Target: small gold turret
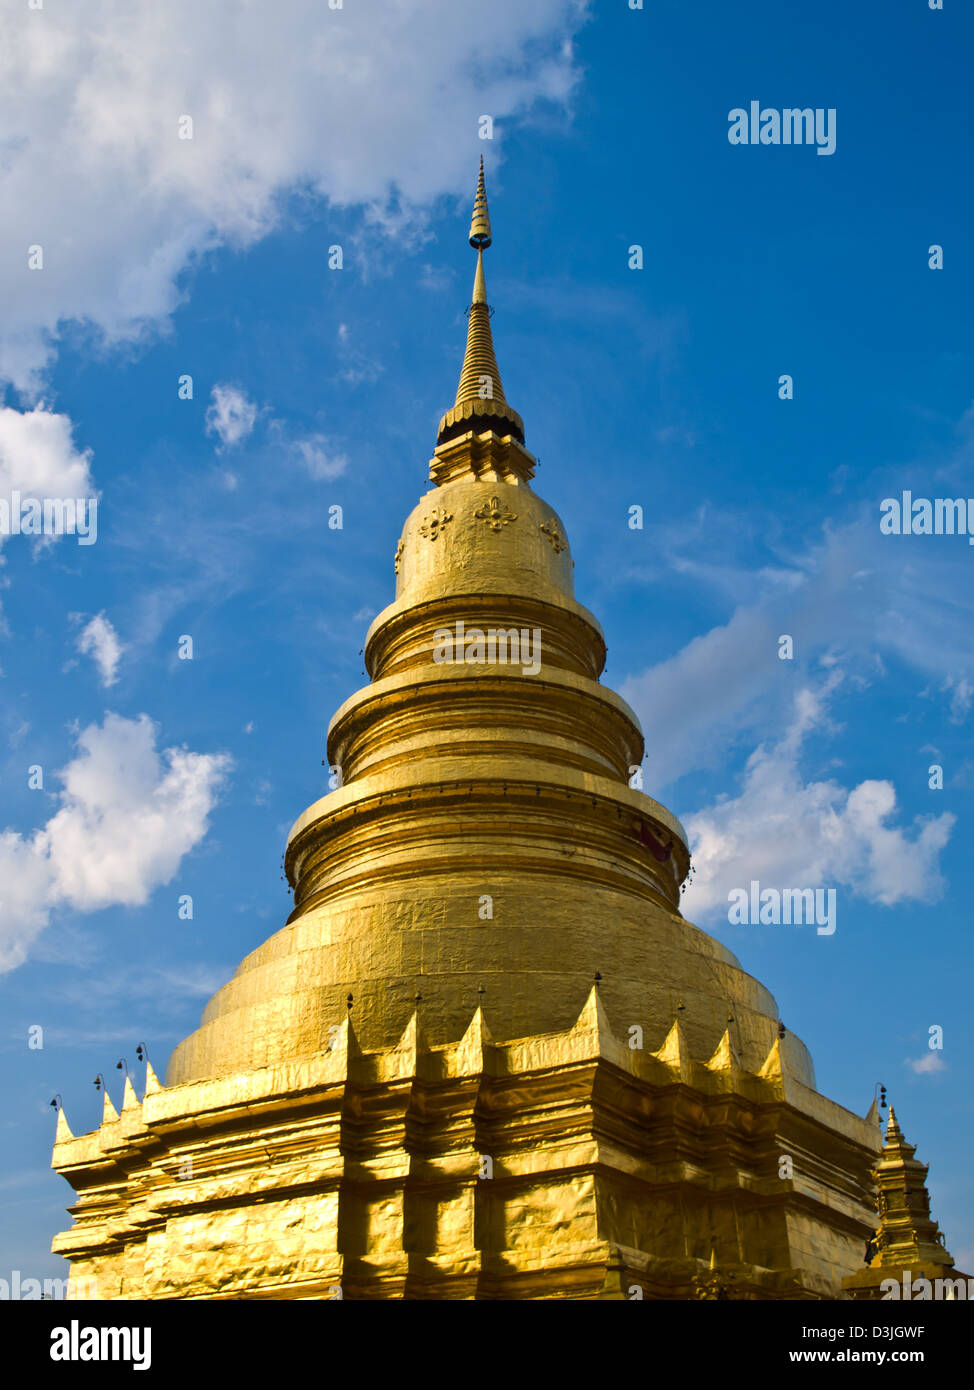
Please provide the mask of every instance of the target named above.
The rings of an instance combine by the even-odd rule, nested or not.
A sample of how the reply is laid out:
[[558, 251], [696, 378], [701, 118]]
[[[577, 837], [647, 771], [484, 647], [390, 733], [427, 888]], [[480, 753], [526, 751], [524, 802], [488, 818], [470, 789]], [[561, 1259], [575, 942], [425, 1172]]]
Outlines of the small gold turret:
[[[915, 1158], [916, 1146], [906, 1141], [891, 1105], [882, 1154], [873, 1175], [877, 1190], [878, 1227], [867, 1245], [863, 1269], [842, 1281], [851, 1298], [876, 1299], [888, 1296], [888, 1286], [891, 1281], [904, 1289], [925, 1279], [936, 1290], [936, 1280], [965, 1283], [967, 1277], [956, 1270], [939, 1228], [930, 1213], [930, 1200], [926, 1184], [928, 1167]], [[916, 1296], [904, 1291], [902, 1297]]]
[[915, 1158], [915, 1146], [905, 1140], [891, 1104], [882, 1157], [876, 1172], [879, 1194], [879, 1233], [876, 1263], [884, 1267], [905, 1265], [913, 1261], [925, 1261], [950, 1265], [952, 1261], [936, 1222], [930, 1217], [930, 1201], [926, 1186], [927, 1167]]

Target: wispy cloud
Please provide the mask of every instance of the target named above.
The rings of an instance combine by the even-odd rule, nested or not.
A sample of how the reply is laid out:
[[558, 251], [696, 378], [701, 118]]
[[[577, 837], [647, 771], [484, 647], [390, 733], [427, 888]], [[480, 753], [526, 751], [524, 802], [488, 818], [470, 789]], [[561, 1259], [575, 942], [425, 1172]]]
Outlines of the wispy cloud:
[[322, 434], [317, 434], [293, 442], [292, 447], [302, 465], [311, 477], [317, 481], [332, 481], [345, 473], [349, 461], [347, 455], [334, 448], [328, 437]]
[[906, 1064], [916, 1075], [931, 1075], [947, 1070], [946, 1065], [940, 1052], [936, 1050], [930, 1050], [918, 1059], [906, 1059]]
[[111, 623], [103, 612], [99, 612], [79, 632], [76, 641], [76, 647], [80, 654], [92, 656], [98, 669], [103, 687], [109, 687], [116, 682], [118, 665], [122, 654], [125, 649]]
[[[963, 579], [970, 552], [947, 546], [924, 553], [922, 564], [880, 534], [873, 518], [859, 519], [831, 529], [814, 542], [779, 546], [778, 563], [751, 568], [719, 558], [722, 521], [728, 533], [740, 532], [736, 519], [708, 514], [686, 528], [677, 547], [661, 533], [659, 566], [684, 575], [732, 604], [729, 620], [692, 639], [679, 652], [622, 683], [621, 692], [649, 727], [666, 729], [666, 738], [649, 741], [647, 771], [657, 790], [689, 772], [718, 765], [733, 745], [786, 724], [794, 683], [780, 679], [785, 665], [778, 658], [778, 637], [788, 633], [795, 642], [795, 666], [809, 674], [837, 665], [861, 685], [884, 674], [884, 658], [903, 661], [947, 697], [954, 722], [967, 716], [974, 688], [974, 593]], [[704, 547], [701, 526], [710, 542]]]

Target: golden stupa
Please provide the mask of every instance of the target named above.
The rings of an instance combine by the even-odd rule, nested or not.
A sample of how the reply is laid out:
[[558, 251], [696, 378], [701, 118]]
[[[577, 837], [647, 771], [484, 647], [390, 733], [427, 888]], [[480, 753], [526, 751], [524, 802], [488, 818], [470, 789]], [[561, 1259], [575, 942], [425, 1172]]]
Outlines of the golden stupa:
[[690, 866], [686, 835], [673, 814], [632, 786], [645, 746], [634, 712], [599, 681], [606, 650], [598, 620], [573, 597], [573, 563], [564, 523], [531, 488], [534, 466], [519, 415], [507, 404], [495, 358], [482, 259], [491, 239], [482, 163], [470, 235], [478, 260], [457, 398], [440, 422], [427, 493], [406, 521], [395, 553], [396, 599], [371, 623], [364, 652], [371, 682], [337, 710], [328, 733], [328, 761], [341, 769], [342, 785], [310, 806], [292, 827], [284, 860], [295, 903], [286, 925], [245, 959], [171, 1057], [164, 1087], [149, 1068], [142, 1102], [127, 1080], [121, 1114], [106, 1096], [101, 1128], [74, 1138], [61, 1113], [52, 1164], [78, 1192], [74, 1226], [53, 1243], [101, 1298], [449, 1299], [832, 1298], [858, 1269], [876, 1223], [873, 1171], [882, 1142], [874, 1115], [863, 1119], [818, 1094], [806, 1047], [780, 1024], [774, 1000], [725, 947], [680, 915], [680, 892]]
[[957, 1270], [938, 1225], [932, 1218], [926, 1182], [928, 1167], [915, 1158], [915, 1147], [906, 1141], [891, 1105], [883, 1150], [873, 1174], [877, 1189], [878, 1226], [865, 1252], [866, 1266], [842, 1280], [847, 1296], [859, 1301], [886, 1299], [968, 1299], [974, 1295], [974, 1280]]

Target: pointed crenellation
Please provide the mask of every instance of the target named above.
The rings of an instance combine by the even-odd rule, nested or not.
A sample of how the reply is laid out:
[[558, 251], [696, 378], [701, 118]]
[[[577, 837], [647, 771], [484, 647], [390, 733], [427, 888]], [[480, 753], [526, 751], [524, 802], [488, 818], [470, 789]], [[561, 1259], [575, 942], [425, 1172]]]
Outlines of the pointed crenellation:
[[65, 1116], [63, 1106], [58, 1106], [56, 1134], [55, 1139], [55, 1145], [71, 1140], [75, 1137], [74, 1136], [69, 1126]]
[[731, 1038], [730, 1026], [728, 1022], [713, 1054], [705, 1064], [706, 1068], [719, 1083], [722, 1089], [737, 1089], [743, 1068]]
[[783, 1083], [785, 1075], [784, 1061], [782, 1053], [780, 1037], [775, 1037], [771, 1047], [757, 1075], [763, 1081], [774, 1083]]
[[329, 1074], [332, 1078], [339, 1077], [348, 1079], [350, 1065], [362, 1055], [354, 1030], [349, 1011], [340, 1024], [329, 1030], [328, 1044], [324, 1056], [331, 1064]]
[[135, 1090], [128, 1073], [126, 1073], [123, 1094], [122, 1115], [140, 1109], [140, 1104]]
[[452, 1059], [459, 1075], [479, 1075], [485, 1070], [486, 1052], [492, 1041], [482, 1008], [479, 1004], [467, 1029], [462, 1038], [453, 1050]]
[[146, 1061], [146, 1078], [143, 1099], [159, 1092], [163, 1089], [150, 1062]]
[[103, 1126], [108, 1123], [114, 1123], [119, 1119], [119, 1115], [112, 1102], [106, 1085], [103, 1089], [103, 1113], [101, 1122]]
[[417, 1007], [413, 1012], [394, 1050], [406, 1076], [418, 1076], [420, 1057], [429, 1051], [429, 1046], [421, 1026]]
[[681, 1081], [690, 1084], [693, 1078], [693, 1063], [685, 1033], [678, 1014], [660, 1048], [651, 1055]]
[[770, 1049], [761, 1066], [755, 1074], [759, 1083], [773, 1091], [774, 1095], [781, 1099], [794, 1100], [799, 1095], [804, 1084], [801, 1075], [797, 1074], [787, 1048], [780, 1033], [774, 1039]]
[[602, 1035], [611, 1035], [612, 1031], [600, 995], [598, 984], [593, 984], [590, 989], [585, 1002], [573, 1026], [575, 1030], [593, 1030]]
[[600, 995], [598, 982], [591, 987], [585, 1003], [568, 1035], [569, 1042], [577, 1048], [582, 1044], [582, 1053], [610, 1060], [631, 1070], [633, 1055], [616, 1035], [611, 1026]]

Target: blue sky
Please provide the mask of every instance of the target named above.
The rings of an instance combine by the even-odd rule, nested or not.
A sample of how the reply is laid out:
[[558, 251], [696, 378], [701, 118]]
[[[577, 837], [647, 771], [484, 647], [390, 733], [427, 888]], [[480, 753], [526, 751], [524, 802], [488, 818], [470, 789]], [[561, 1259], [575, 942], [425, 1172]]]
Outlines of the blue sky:
[[[325, 789], [324, 736], [332, 711], [363, 682], [360, 650], [369, 619], [393, 597], [392, 557], [403, 519], [423, 491], [438, 418], [455, 393], [474, 260], [465, 240], [477, 160], [484, 153], [494, 235], [486, 273], [504, 387], [540, 460], [536, 487], [563, 517], [574, 551], [577, 595], [603, 622], [610, 650], [605, 679], [637, 708], [647, 738], [646, 785], [692, 832], [698, 869], [686, 913], [722, 939], [776, 996], [785, 1022], [811, 1047], [821, 1091], [862, 1114], [881, 1080], [929, 1172], [934, 1214], [960, 1267], [974, 1267], [964, 1156], [971, 1146], [970, 942], [974, 555], [963, 536], [880, 536], [882, 498], [974, 496], [968, 73], [973, 24], [960, 5], [747, 7], [538, 2], [527, 19], [513, 0], [494, 6], [489, 56], [453, 2], [398, 5], [378, 28], [349, 0], [339, 15], [293, 0], [269, 33], [222, 0], [163, 29], [142, 0], [112, 47], [108, 0], [90, 0], [83, 15], [3, 15], [3, 156], [0, 491], [87, 475], [100, 498], [96, 545], [7, 538], [0, 549], [1, 1062], [6, 1099], [0, 1185], [1, 1264], [39, 1278], [64, 1272], [48, 1249], [72, 1194], [49, 1168], [56, 1091], [76, 1134], [99, 1122], [98, 1071], [120, 1102], [119, 1060], [144, 1039], [157, 1070], [240, 959], [282, 924], [290, 907], [279, 864], [289, 824]], [[727, 924], [726, 892], [748, 882], [837, 887], [837, 932]], [[836, 108], [836, 151], [728, 143], [728, 111], [749, 104]], [[238, 438], [214, 428], [220, 400], [243, 409]], [[194, 141], [175, 140], [176, 115], [193, 111]], [[23, 269], [30, 244], [45, 245], [44, 271]], [[795, 660], [777, 659], [780, 634], [793, 635]], [[494, 114], [494, 139], [477, 138], [481, 114]], [[177, 399], [177, 380], [193, 375], [194, 399]], [[176, 657], [182, 635], [193, 636], [194, 661]], [[933, 243], [944, 246], [944, 269], [927, 267]], [[644, 507], [644, 529], [628, 528], [630, 506]], [[26, 1047], [31, 1025], [44, 1028], [43, 1049]], [[344, 269], [328, 269], [331, 245], [343, 246]], [[794, 377], [794, 400], [777, 397], [784, 373]], [[927, 1048], [930, 1027], [943, 1027], [943, 1051]]]

